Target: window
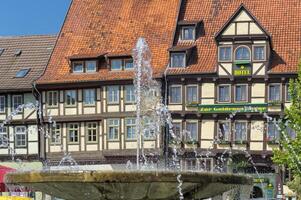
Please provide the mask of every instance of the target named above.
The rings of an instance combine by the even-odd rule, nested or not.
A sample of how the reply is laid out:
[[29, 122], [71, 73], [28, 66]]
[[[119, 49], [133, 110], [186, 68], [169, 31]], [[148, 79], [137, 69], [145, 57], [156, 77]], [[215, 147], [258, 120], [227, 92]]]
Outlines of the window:
[[8, 141], [7, 128], [5, 127], [0, 127], [0, 148], [7, 147], [8, 145], [9, 139]]
[[133, 69], [134, 65], [133, 64], [133, 59], [125, 59], [124, 61], [125, 63], [124, 68], [125, 70], [129, 70]]
[[125, 120], [126, 132], [126, 137], [129, 141], [130, 140], [136, 139], [136, 131], [135, 133], [136, 125], [136, 119], [132, 118], [131, 119], [127, 119]]
[[223, 46], [219, 47], [219, 61], [232, 61], [232, 47], [228, 46]]
[[119, 102], [119, 86], [109, 86], [107, 87], [108, 91], [107, 90], [108, 98], [108, 103], [111, 104], [118, 104]]
[[82, 73], [84, 71], [84, 67], [83, 62], [73, 62], [73, 72], [76, 73]]
[[85, 92], [83, 93], [84, 99], [84, 105], [94, 105], [95, 103], [95, 89], [86, 89], [82, 92]]
[[112, 59], [111, 62], [111, 70], [122, 70], [122, 60], [120, 59]]
[[23, 104], [23, 100], [22, 95], [13, 95], [12, 99], [13, 97], [13, 110], [17, 110], [19, 106], [21, 106]]
[[58, 92], [56, 91], [49, 91], [47, 97], [48, 95], [47, 103], [48, 101], [48, 106], [51, 107], [59, 106], [58, 105]]
[[119, 119], [108, 119], [108, 140], [118, 140], [119, 138]]
[[170, 89], [170, 98], [169, 102], [172, 104], [181, 104], [182, 100], [182, 86], [171, 86]]
[[188, 86], [187, 85], [186, 98], [188, 104], [194, 103], [198, 103], [198, 93], [197, 88], [199, 87], [195, 86]]
[[5, 111], [5, 104], [6, 104], [5, 100], [5, 96], [0, 96], [0, 113], [4, 113]]
[[226, 142], [230, 141], [230, 135], [231, 131], [230, 126], [230, 122], [219, 122], [218, 125], [218, 137], [220, 141], [226, 141]]
[[155, 121], [148, 119], [150, 118], [146, 118], [145, 121], [144, 139], [148, 140], [155, 139], [155, 133], [156, 127], [156, 123], [153, 122]]
[[97, 142], [97, 123], [95, 122], [91, 123], [87, 123], [87, 141], [88, 143]]
[[250, 50], [248, 47], [244, 46], [241, 46], [237, 48], [235, 54], [235, 60], [245, 60], [249, 61], [251, 59]]
[[27, 139], [26, 131], [26, 127], [24, 126], [18, 126], [16, 127], [15, 128], [15, 143], [16, 147], [26, 147]]
[[186, 58], [185, 53], [171, 53], [171, 67], [174, 68], [182, 67], [186, 67]]
[[186, 125], [187, 134], [186, 137], [186, 141], [197, 141], [198, 139], [198, 126], [197, 122], [187, 122]]
[[85, 64], [86, 68], [86, 72], [96, 72], [96, 69], [97, 63], [94, 59], [93, 61], [86, 61]]
[[27, 75], [30, 70], [31, 69], [22, 69], [17, 72], [15, 77], [18, 78], [23, 78]]
[[74, 90], [70, 90], [66, 91], [66, 105], [70, 106], [74, 106], [76, 103], [76, 91]]
[[132, 85], [126, 85], [125, 88], [125, 102], [128, 103], [134, 103], [136, 100], [135, 92], [134, 90], [134, 86]]
[[279, 101], [281, 100], [280, 91], [280, 84], [272, 84], [274, 85], [270, 85], [269, 88], [269, 101]]
[[272, 141], [277, 142], [279, 139], [279, 132], [278, 128], [274, 122], [269, 122], [268, 125], [268, 131], [267, 129], [268, 135], [267, 133], [268, 137], [268, 141]]
[[195, 40], [195, 28], [193, 27], [182, 27], [181, 38], [181, 40]]
[[236, 102], [247, 101], [247, 87], [248, 89], [247, 85], [236, 85], [235, 88], [235, 100]]
[[182, 140], [181, 127], [181, 122], [174, 122], [172, 123], [173, 127], [173, 132], [176, 138], [170, 138], [173, 140]]
[[291, 95], [289, 87], [289, 84], [286, 84], [286, 101], [289, 102], [291, 101]]
[[51, 126], [51, 143], [54, 144], [61, 144], [61, 125], [59, 124], [54, 125], [56, 126]]
[[265, 51], [265, 46], [254, 46], [253, 49], [253, 54], [254, 58], [253, 56], [254, 61], [264, 61], [266, 60]]
[[218, 88], [218, 101], [221, 102], [230, 102], [230, 86], [228, 85], [220, 85]]
[[247, 137], [247, 123], [245, 122], [235, 122], [235, 141], [246, 141]]
[[287, 134], [289, 138], [294, 139], [296, 138], [296, 131], [290, 127], [288, 125], [286, 128]]
[[79, 125], [76, 123], [71, 123], [73, 124], [69, 124], [68, 127], [68, 135], [69, 143], [78, 143], [79, 141]]

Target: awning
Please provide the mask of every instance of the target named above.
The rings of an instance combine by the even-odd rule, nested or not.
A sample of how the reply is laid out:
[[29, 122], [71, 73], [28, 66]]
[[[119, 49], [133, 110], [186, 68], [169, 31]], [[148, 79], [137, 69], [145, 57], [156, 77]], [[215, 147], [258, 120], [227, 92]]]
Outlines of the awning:
[[15, 169], [3, 166], [0, 166], [0, 192], [4, 192], [8, 190], [7, 189], [5, 185], [5, 179], [4, 181], [5, 175], [6, 173], [7, 175], [7, 173], [15, 171]]

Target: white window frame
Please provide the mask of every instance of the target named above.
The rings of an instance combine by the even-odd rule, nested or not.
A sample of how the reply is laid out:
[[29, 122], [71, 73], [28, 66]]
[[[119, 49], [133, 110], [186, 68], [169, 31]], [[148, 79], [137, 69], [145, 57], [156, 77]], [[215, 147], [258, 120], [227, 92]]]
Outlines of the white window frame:
[[[278, 83], [271, 83], [269, 84], [268, 85], [268, 102], [278, 102], [279, 100], [279, 104], [282, 100], [282, 84]], [[278, 100], [270, 100], [270, 86], [276, 86], [274, 85], [278, 85], [280, 89], [279, 90], [280, 95], [279, 93], [279, 95], [280, 99]]]
[[[255, 44], [257, 45], [252, 45], [252, 59], [254, 62], [258, 62], [263, 61], [263, 62], [267, 60], [266, 45], [264, 44]], [[263, 60], [259, 60], [255, 59], [255, 47], [264, 47], [264, 59]]]
[[[120, 86], [112, 85], [113, 86], [109, 86], [105, 87], [107, 88], [107, 104], [119, 104], [120, 100]], [[117, 93], [112, 94], [112, 98], [114, 94], [114, 96], [116, 95], [116, 100], [115, 100], [115, 96], [114, 98], [111, 99], [115, 101], [113, 101], [110, 100], [110, 88], [114, 88], [116, 89], [117, 87]], [[115, 89], [114, 91], [116, 91]]]
[[[177, 105], [182, 104], [183, 100], [182, 98], [183, 96], [183, 86], [181, 85], [170, 85], [169, 88], [169, 95], [168, 93], [169, 97], [169, 104], [173, 105]], [[175, 88], [176, 87], [180, 87], [180, 93], [181, 91], [180, 96], [180, 102], [175, 102], [177, 103], [171, 102], [171, 88]]]
[[[187, 58], [185, 57], [187, 56], [185, 52], [171, 52], [170, 55], [170, 68], [185, 68], [187, 66], [186, 61]], [[173, 55], [175, 54], [179, 54], [177, 55], [182, 54], [184, 55], [183, 65], [184, 64], [183, 66], [175, 66], [171, 65], [173, 64]]]
[[[236, 62], [239, 61], [237, 62], [242, 61], [251, 61], [252, 59], [252, 55], [253, 57], [252, 52], [250, 48], [251, 47], [249, 47], [245, 45], [241, 45], [237, 47], [235, 48], [237, 49], [235, 49], [233, 57], [234, 57], [234, 61]], [[236, 53], [239, 48], [241, 48], [241, 47], [245, 47], [249, 50], [250, 56], [251, 57], [247, 60], [243, 59], [245, 60], [237, 60], [236, 57]]]
[[[178, 124], [180, 125], [180, 129], [179, 138], [178, 139], [182, 141], [183, 139], [182, 131], [183, 133], [182, 121], [173, 121], [172, 125], [173, 123], [173, 125]], [[173, 128], [173, 132], [177, 137], [177, 134], [176, 134], [174, 129]], [[177, 138], [171, 138], [173, 140]]]
[[[217, 102], [220, 103], [230, 103], [232, 98], [231, 92], [232, 88], [231, 89], [231, 84], [221, 84], [217, 86]], [[229, 101], [220, 101], [220, 99], [219, 90], [221, 86], [228, 86], [229, 88]]]
[[[136, 118], [125, 118], [125, 130], [126, 140], [137, 140], [136, 131]], [[132, 133], [132, 137], [128, 137], [128, 127], [130, 127], [134, 133]], [[127, 123], [130, 121], [132, 123]]]
[[[124, 70], [129, 71], [127, 70], [131, 71], [129, 70], [134, 70], [134, 62], [133, 58], [127, 58], [123, 59], [123, 61], [124, 65], [123, 63], [124, 66], [123, 67]], [[126, 68], [126, 61], [128, 61], [131, 60], [132, 62], [133, 67], [131, 68]]]
[[[88, 73], [92, 73], [97, 71], [97, 60], [86, 60], [85, 63], [85, 71]], [[88, 63], [95, 63], [95, 69], [93, 70], [88, 70]]]
[[[124, 100], [125, 98], [125, 103], [135, 103], [136, 100], [135, 91], [134, 85], [125, 85], [124, 88], [125, 97]], [[130, 99], [131, 100], [126, 99], [128, 98], [128, 93], [127, 89], [129, 88], [133, 88], [132, 94], [129, 95]]]
[[[267, 122], [266, 126], [267, 126], [266, 130], [267, 130], [266, 134], [268, 139], [268, 141], [273, 141], [269, 139], [271, 138], [268, 136], [270, 136], [269, 133], [269, 124], [273, 124], [273, 126], [275, 126], [275, 130], [277, 130], [277, 127], [272, 120], [271, 122]], [[278, 138], [274, 137], [273, 140], [275, 141], [279, 141], [280, 139], [280, 134], [281, 134], [279, 130], [278, 131]], [[274, 135], [275, 137], [275, 132]]]
[[151, 129], [151, 124], [153, 123], [155, 122], [153, 122], [148, 118], [147, 117], [144, 121], [145, 125], [149, 128], [146, 130], [145, 129], [143, 134], [145, 142], [147, 140], [151, 141], [149, 140], [155, 140], [156, 136], [155, 135], [154, 129]]
[[[67, 130], [68, 132], [68, 144], [79, 144], [80, 136], [80, 127], [79, 123], [69, 123], [67, 124], [68, 128]], [[72, 135], [73, 140], [71, 142], [71, 131], [73, 131]], [[77, 137], [77, 141], [75, 140]], [[77, 133], [77, 134], [74, 133], [78, 132]], [[74, 127], [76, 126], [77, 128]]]
[[[75, 73], [83, 73], [84, 71], [84, 61], [73, 61], [72, 64], [72, 72]], [[82, 70], [80, 71], [75, 71], [75, 65], [78, 64], [81, 63], [82, 65]]]
[[[15, 147], [18, 148], [23, 148], [27, 147], [27, 130], [26, 126], [17, 126], [14, 128], [15, 134]], [[25, 144], [19, 144], [18, 146], [18, 135], [24, 136], [25, 137], [21, 139], [21, 141], [22, 143], [25, 142]], [[17, 131], [19, 128], [22, 129], [24, 128], [24, 132], [19, 132]]]
[[[196, 35], [196, 30], [195, 26], [182, 26], [181, 29], [181, 33], [180, 40], [185, 41], [195, 41]], [[188, 29], [186, 28], [192, 28], [193, 30], [193, 38], [191, 39], [185, 39], [183, 38], [184, 34], [184, 29]]]
[[[123, 70], [123, 59], [119, 58], [112, 58], [110, 61], [110, 65], [111, 71], [119, 71]], [[121, 65], [119, 69], [113, 69], [112, 66], [113, 66], [112, 63], [113, 61], [117, 61], [117, 60], [121, 62]]]
[[[16, 110], [18, 107], [19, 106], [23, 104], [23, 95], [12, 95], [12, 110]], [[16, 105], [15, 98], [16, 97], [20, 97], [21, 101], [19, 105], [15, 108], [15, 103]]]
[[2, 127], [0, 127], [0, 137], [2, 142], [4, 142], [4, 144], [1, 144], [0, 142], [0, 148], [4, 148], [8, 147], [9, 143], [8, 132], [8, 127], [4, 126]]
[[[0, 113], [6, 113], [6, 96], [4, 95], [0, 95]], [[1, 106], [3, 106], [3, 111], [1, 107]]]
[[[57, 91], [49, 91], [46, 93], [47, 97], [47, 106], [50, 107], [58, 107], [59, 99], [59, 92]], [[52, 99], [52, 104], [50, 104], [50, 95]], [[54, 100], [55, 99], [56, 104], [53, 104]], [[56, 99], [54, 98], [56, 95]]]
[[192, 140], [188, 138], [187, 137], [187, 132], [185, 135], [185, 141], [191, 142], [192, 141], [198, 142], [199, 138], [198, 133], [199, 135], [199, 126], [198, 121], [192, 120], [187, 120], [185, 124], [185, 129], [188, 133], [189, 130], [187, 128], [189, 123], [190, 124], [196, 124], [196, 138], [192, 138], [195, 140]]
[[[233, 60], [233, 46], [231, 45], [222, 45], [218, 47], [218, 62], [232, 62]], [[231, 51], [230, 60], [221, 60], [220, 57], [220, 49], [222, 48], [226, 48], [228, 47], [232, 48], [231, 49], [230, 53]]]
[[[285, 100], [288, 104], [289, 103], [291, 102], [291, 98], [290, 100], [288, 99], [289, 91], [289, 84], [291, 83], [286, 83], [285, 86]], [[292, 99], [292, 96], [291, 97]]]
[[[120, 119], [118, 118], [110, 118], [112, 119], [107, 119], [107, 140], [110, 141], [119, 141], [120, 129]], [[112, 134], [113, 137], [109, 137], [111, 136], [110, 131], [110, 128], [114, 128], [112, 129], [117, 130], [117, 138], [114, 137], [115, 135], [115, 134], [116, 133], [112, 133], [114, 134], [113, 136]], [[110, 121], [114, 121], [119, 123], [118, 124], [112, 123], [114, 124], [110, 124]]]
[[[94, 89], [83, 89], [83, 102], [84, 106], [95, 106], [96, 102], [96, 90]], [[89, 97], [89, 101], [91, 101], [92, 99], [93, 103], [87, 102], [86, 99], [87, 95], [86, 97], [87, 94], [85, 93], [88, 92]], [[94, 98], [93, 98], [89, 95], [93, 94], [94, 96]]]
[[[75, 107], [77, 104], [77, 90], [65, 90], [65, 105], [68, 107]], [[70, 93], [74, 92], [75, 96], [75, 98], [74, 96], [75, 100], [74, 104], [69, 104], [68, 103], [68, 99], [67, 101], [68, 97], [67, 96], [68, 92], [72, 92]], [[71, 103], [72, 101], [72, 97], [70, 102]]]
[[[98, 123], [96, 122], [89, 122], [87, 123], [86, 124], [86, 139], [87, 143], [91, 144], [92, 143], [98, 143]], [[89, 137], [90, 136], [89, 133], [91, 133], [91, 138], [93, 139], [95, 133], [96, 139], [97, 140], [90, 140]]]
[[[199, 103], [199, 88], [197, 84], [189, 84], [191, 85], [186, 85], [185, 93], [185, 97], [186, 103]], [[188, 88], [190, 87], [196, 87], [196, 98], [197, 98], [196, 102], [189, 102], [188, 99]]]
[[[248, 140], [248, 122], [243, 120], [238, 120], [234, 122], [233, 125], [234, 135], [233, 140], [236, 142], [240, 141], [245, 142]], [[246, 125], [245, 134], [245, 139], [243, 140], [237, 140], [236, 135], [236, 124], [237, 124], [239, 123], [244, 123]]]
[[51, 144], [56, 145], [60, 144], [62, 143], [61, 139], [62, 141], [62, 128], [61, 124], [56, 124], [54, 128], [51, 124], [50, 126], [52, 127], [50, 127], [51, 135], [51, 141], [50, 139]]
[[[248, 102], [249, 96], [249, 89], [248, 84], [237, 84], [235, 85], [234, 86], [234, 102]], [[237, 97], [236, 94], [236, 87], [239, 86], [245, 86], [246, 88], [246, 100], [239, 101], [235, 98]]]
[[[217, 122], [217, 136], [219, 141], [230, 142], [231, 142], [232, 132], [232, 124], [230, 120], [221, 120]], [[227, 123], [229, 124], [229, 127], [228, 140], [222, 139], [224, 140], [221, 140], [220, 135], [220, 124], [224, 124]]]

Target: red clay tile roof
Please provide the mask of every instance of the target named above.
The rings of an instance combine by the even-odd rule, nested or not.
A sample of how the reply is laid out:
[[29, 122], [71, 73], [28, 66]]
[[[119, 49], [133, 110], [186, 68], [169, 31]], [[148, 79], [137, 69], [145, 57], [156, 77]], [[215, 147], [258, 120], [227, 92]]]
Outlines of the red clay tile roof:
[[98, 73], [92, 74], [71, 74], [68, 62], [68, 57], [78, 54], [96, 54], [105, 52], [109, 55], [119, 54], [121, 52], [131, 52], [135, 45], [139, 37], [145, 37], [149, 45], [153, 56], [152, 63], [154, 70], [154, 75], [159, 75], [163, 73], [169, 61], [169, 53], [167, 49], [172, 45], [173, 35], [176, 24], [180, 0], [81, 0], [73, 0], [53, 53], [51, 57], [50, 62], [43, 76], [39, 79], [38, 84], [45, 84], [70, 82], [108, 80], [121, 79], [129, 79], [133, 77], [133, 72], [125, 71], [116, 72], [110, 71], [104, 66]]
[[[190, 42], [185, 45], [197, 45], [198, 62], [184, 69], [170, 69], [168, 74], [175, 74], [184, 73], [188, 74], [195, 73], [208, 73], [216, 71], [217, 61], [217, 47], [214, 36], [241, 5], [243, 3], [250, 12], [258, 19], [260, 24], [271, 34], [273, 46], [275, 52], [271, 66], [270, 73], [293, 73], [297, 71], [297, 67], [298, 61], [301, 55], [301, 0], [291, 0], [287, 1], [281, 0], [268, 0], [264, 1], [260, 0], [236, 0], [232, 1], [226, 0], [186, 0], [182, 7], [179, 20], [194, 21], [203, 20], [205, 29], [205, 35], [200, 37], [194, 44]], [[175, 45], [183, 45], [182, 41]]]

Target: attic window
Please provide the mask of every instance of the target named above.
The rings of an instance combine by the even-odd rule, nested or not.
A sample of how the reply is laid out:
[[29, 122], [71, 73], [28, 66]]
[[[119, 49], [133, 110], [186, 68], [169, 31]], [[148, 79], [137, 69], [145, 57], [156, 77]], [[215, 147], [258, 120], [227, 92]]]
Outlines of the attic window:
[[195, 40], [195, 27], [193, 26], [183, 26], [181, 29], [181, 40]]
[[171, 66], [169, 67], [174, 68], [181, 68], [186, 67], [186, 55], [183, 51], [183, 53], [179, 52], [175, 53], [171, 53]]
[[133, 59], [131, 58], [115, 58], [110, 60], [111, 69], [112, 71], [121, 70], [132, 70], [134, 66], [133, 65]]
[[30, 70], [30, 68], [26, 69], [22, 69], [17, 72], [15, 77], [18, 78], [23, 78], [27, 75]]
[[19, 49], [15, 51], [14, 54], [16, 56], [20, 56], [22, 52], [23, 51]]
[[3, 54], [5, 49], [4, 48], [0, 48], [0, 56]]

